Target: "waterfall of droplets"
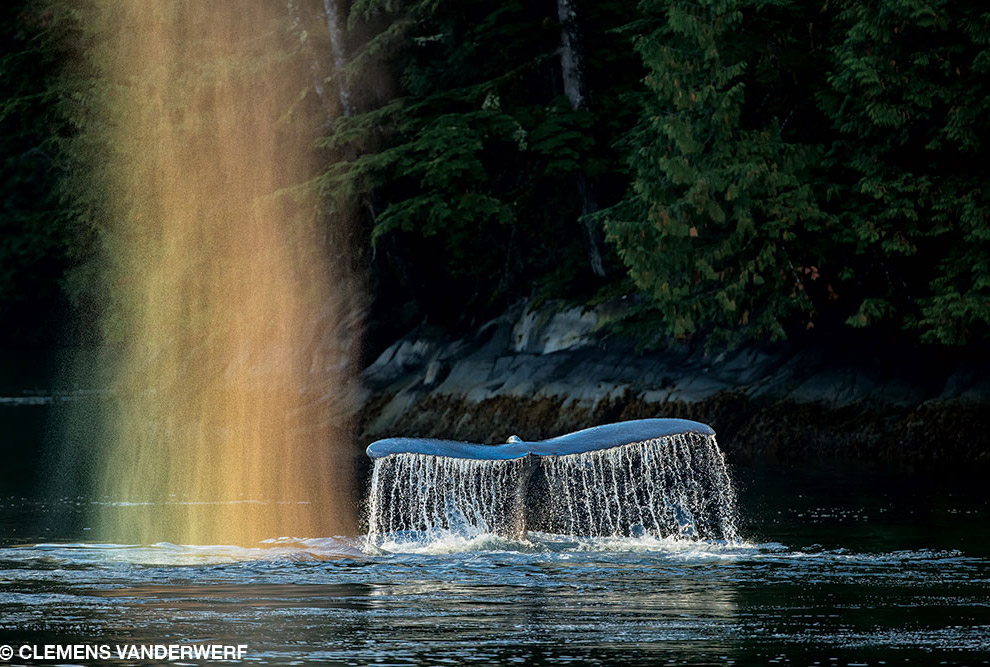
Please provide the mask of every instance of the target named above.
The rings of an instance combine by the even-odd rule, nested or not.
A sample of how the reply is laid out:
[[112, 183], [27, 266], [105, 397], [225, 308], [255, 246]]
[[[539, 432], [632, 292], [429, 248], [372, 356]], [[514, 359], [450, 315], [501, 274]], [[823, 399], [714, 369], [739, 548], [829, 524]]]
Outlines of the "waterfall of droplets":
[[375, 460], [368, 506], [369, 540], [403, 541], [446, 532], [470, 536], [487, 533], [521, 536], [527, 528], [560, 534], [619, 537], [649, 535], [654, 537], [737, 541], [735, 496], [726, 464], [713, 436], [688, 433], [579, 454], [539, 457], [540, 474], [533, 474], [534, 458], [508, 460], [474, 460], [416, 454], [397, 454]]
[[384, 538], [400, 541], [446, 532], [470, 536], [487, 533], [516, 534], [522, 527], [521, 506], [518, 495], [525, 465], [523, 460], [477, 460], [415, 454], [396, 454], [375, 461], [372, 477], [368, 511], [369, 538], [373, 540]]
[[542, 462], [546, 481], [544, 522], [548, 531], [575, 535], [624, 536], [647, 534], [659, 537], [733, 541], [737, 539], [735, 494], [723, 456], [713, 436], [688, 433], [659, 438], [609, 449], [558, 457], [546, 457]]

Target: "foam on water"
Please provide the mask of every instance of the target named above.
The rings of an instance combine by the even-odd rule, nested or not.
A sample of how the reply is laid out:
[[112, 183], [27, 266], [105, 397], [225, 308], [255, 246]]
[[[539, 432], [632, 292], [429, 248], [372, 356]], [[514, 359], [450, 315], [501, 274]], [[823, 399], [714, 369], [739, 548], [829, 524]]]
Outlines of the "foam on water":
[[492, 533], [460, 534], [447, 531], [428, 533], [412, 533], [391, 538], [347, 537], [303, 538], [285, 537], [266, 540], [251, 548], [232, 545], [183, 545], [168, 543], [137, 545], [98, 543], [45, 543], [0, 548], [0, 565], [42, 563], [59, 568], [92, 567], [204, 567], [255, 563], [263, 567], [291, 567], [309, 562], [342, 560], [373, 562], [400, 556], [451, 556], [462, 555], [520, 564], [594, 558], [612, 562], [637, 562], [641, 559], [674, 565], [747, 563], [796, 567], [805, 572], [812, 567], [820, 581], [852, 576], [866, 570], [875, 578], [898, 578], [903, 567], [939, 567], [951, 564], [957, 568], [981, 567], [983, 560], [958, 551], [921, 549], [871, 553], [853, 552], [843, 549], [795, 549], [776, 542], [757, 543], [744, 541], [706, 541], [648, 535], [634, 537], [565, 535], [532, 531], [522, 540]]
[[376, 539], [366, 539], [363, 548], [368, 554], [378, 556], [393, 554], [439, 555], [465, 553], [509, 553], [566, 558], [568, 554], [638, 554], [658, 556], [670, 559], [692, 561], [732, 560], [755, 555], [768, 550], [773, 551], [780, 545], [772, 544], [762, 545], [738, 541], [734, 542], [689, 540], [677, 537], [660, 537], [647, 534], [635, 537], [566, 535], [532, 531], [523, 538], [513, 538], [491, 533], [468, 535], [444, 531], [431, 533], [408, 534]]
[[182, 545], [165, 542], [149, 545], [138, 545], [99, 543], [48, 543], [0, 549], [0, 558], [8, 557], [12, 560], [37, 559], [67, 563], [114, 564], [152, 566], [203, 566], [256, 561], [308, 561], [344, 558], [365, 558], [366, 554], [361, 549], [359, 540], [343, 537], [330, 538], [282, 538], [267, 540], [252, 548], [233, 545]]
[[393, 554], [439, 555], [476, 552], [503, 553], [538, 553], [548, 551], [540, 542], [529, 539], [516, 539], [489, 532], [470, 534], [442, 530], [426, 533], [414, 532], [394, 534], [384, 538], [365, 537], [363, 548], [367, 553], [378, 556]]
[[[620, 557], [637, 554], [672, 561], [704, 562], [731, 561], [776, 553], [781, 545], [763, 544], [709, 542], [649, 536], [631, 537], [599, 537], [560, 535], [533, 531], [524, 539], [516, 539], [492, 533], [465, 535], [444, 531], [431, 534], [372, 541], [367, 538], [281, 538], [265, 541], [254, 547], [230, 545], [181, 545], [170, 543], [139, 545], [96, 543], [45, 543], [0, 549], [0, 562], [46, 562], [57, 565], [182, 567], [251, 563], [286, 564], [345, 559], [358, 561], [393, 556], [438, 556], [464, 554], [493, 557], [499, 554], [525, 562], [562, 559], [599, 554]], [[801, 557], [797, 552], [787, 556]]]

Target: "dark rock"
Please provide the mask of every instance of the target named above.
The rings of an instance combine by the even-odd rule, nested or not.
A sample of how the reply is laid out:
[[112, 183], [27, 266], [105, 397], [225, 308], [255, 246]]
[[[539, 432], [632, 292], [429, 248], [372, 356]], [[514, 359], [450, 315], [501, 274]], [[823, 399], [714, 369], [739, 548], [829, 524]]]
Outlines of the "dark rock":
[[959, 361], [947, 366], [936, 354], [913, 350], [906, 364], [903, 350], [845, 350], [834, 347], [752, 344], [711, 354], [684, 346], [641, 355], [630, 341], [603, 338], [596, 329], [601, 313], [574, 309], [557, 312], [549, 306], [532, 313], [521, 304], [482, 326], [474, 336], [458, 340], [429, 339], [416, 331], [389, 347], [364, 373], [367, 392], [360, 421], [362, 446], [376, 439], [394, 436], [437, 437], [501, 444], [511, 433], [532, 441], [612, 421], [672, 416], [709, 423], [718, 433], [722, 446], [732, 458], [806, 459], [812, 457], [915, 461], [990, 461], [990, 367], [984, 362]]

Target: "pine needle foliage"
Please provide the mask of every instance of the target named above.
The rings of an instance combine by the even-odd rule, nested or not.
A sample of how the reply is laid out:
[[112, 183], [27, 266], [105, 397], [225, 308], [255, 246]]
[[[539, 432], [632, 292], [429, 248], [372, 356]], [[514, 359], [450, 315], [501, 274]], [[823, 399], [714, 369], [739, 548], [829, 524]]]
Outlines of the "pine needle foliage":
[[[435, 314], [437, 323], [492, 314], [521, 296], [568, 297], [587, 303], [626, 296], [635, 305], [616, 327], [634, 326], [645, 345], [692, 338], [718, 342], [821, 336], [851, 328], [942, 345], [983, 344], [990, 333], [990, 160], [990, 9], [973, 0], [610, 0], [575, 3], [584, 38], [589, 107], [575, 112], [563, 95], [560, 54], [561, 32], [556, 3], [518, 0], [355, 0], [349, 6], [346, 71], [335, 72], [322, 0], [296, 0], [273, 30], [293, 32], [284, 51], [269, 58], [245, 48], [242, 67], [275, 71], [284, 66], [311, 68], [313, 90], [300, 91], [298, 105], [322, 105], [325, 131], [319, 147], [324, 166], [315, 184], [325, 196], [328, 231], [335, 216], [363, 216], [358, 251], [345, 261], [371, 266], [372, 289], [383, 313], [412, 308], [401, 328]], [[0, 119], [4, 174], [0, 223], [0, 312], [18, 320], [19, 305], [54, 301], [60, 288], [82, 307], [106, 267], [94, 259], [115, 257], [106, 218], [128, 213], [110, 208], [113, 154], [129, 149], [108, 139], [104, 109], [138, 82], [108, 81], [71, 54], [95, 53], [104, 37], [84, 30], [78, 16], [102, 4], [93, 0], [16, 1], [4, 8]], [[580, 225], [579, 181], [593, 183], [613, 255], [606, 284], [590, 275]], [[332, 91], [349, 88], [356, 113], [335, 106]], [[195, 113], [188, 113], [191, 143], [196, 142]], [[178, 98], [168, 113], [187, 112]]]
[[57, 187], [62, 172], [58, 152], [58, 141], [64, 129], [64, 122], [56, 112], [58, 74], [65, 55], [57, 18], [45, 3], [15, 1], [4, 4], [0, 10], [0, 28], [3, 40], [0, 55], [0, 159], [3, 177], [0, 181], [0, 315], [5, 337], [24, 338], [38, 334], [21, 328], [30, 317], [41, 317], [47, 325], [52, 325], [48, 315], [35, 315], [34, 310], [49, 311], [60, 299], [59, 283], [70, 261], [74, 239], [73, 218], [58, 196]]
[[990, 16], [979, 4], [901, 0], [823, 4], [791, 0], [643, 0], [634, 43], [647, 69], [640, 122], [627, 139], [634, 178], [629, 197], [606, 215], [609, 234], [637, 286], [651, 297], [654, 322], [675, 339], [709, 333], [711, 340], [778, 339], [825, 324], [826, 330], [841, 324], [891, 333], [904, 332], [930, 342], [961, 344], [985, 337], [990, 319], [987, 177], [985, 150], [990, 94], [987, 75]]
[[[384, 58], [398, 71], [396, 86], [388, 100], [354, 116], [339, 119], [323, 144], [335, 157], [320, 182], [327, 196], [341, 202], [363, 200], [372, 214], [369, 241], [396, 266], [402, 287], [430, 313], [431, 305], [475, 312], [534, 292], [534, 284], [557, 293], [567, 292], [584, 273], [584, 248], [576, 220], [580, 210], [575, 192], [575, 173], [604, 173], [620, 163], [603, 134], [614, 118], [601, 113], [609, 107], [574, 111], [562, 93], [559, 70], [560, 29], [554, 4], [507, 0], [460, 3], [362, 0], [351, 7], [351, 26], [373, 21], [382, 27], [353, 54], [350, 81], [358, 82], [369, 64]], [[619, 22], [612, 4], [612, 22]], [[440, 290], [447, 299], [435, 299]]]
[[838, 19], [844, 31], [830, 51], [832, 66], [827, 87], [816, 96], [832, 122], [836, 135], [831, 157], [833, 172], [843, 168], [848, 181], [836, 211], [845, 233], [841, 240], [865, 260], [854, 268], [865, 287], [860, 307], [847, 319], [852, 326], [871, 326], [884, 320], [917, 331], [924, 341], [955, 345], [985, 339], [990, 323], [990, 174], [986, 160], [990, 130], [990, 10], [980, 2], [888, 0], [877, 3], [843, 2]]

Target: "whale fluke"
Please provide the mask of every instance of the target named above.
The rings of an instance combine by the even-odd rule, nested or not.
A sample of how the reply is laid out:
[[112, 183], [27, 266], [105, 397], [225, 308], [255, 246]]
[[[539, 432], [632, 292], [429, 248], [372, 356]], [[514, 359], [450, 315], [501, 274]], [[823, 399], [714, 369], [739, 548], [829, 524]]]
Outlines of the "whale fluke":
[[385, 457], [394, 454], [418, 454], [462, 459], [485, 460], [509, 460], [523, 458], [530, 455], [541, 456], [564, 456], [602, 450], [664, 437], [692, 433], [713, 437], [714, 431], [707, 424], [681, 419], [662, 419], [658, 418], [626, 421], [589, 428], [545, 440], [525, 441], [513, 435], [505, 444], [491, 445], [449, 440], [398, 437], [379, 440], [367, 446], [367, 455], [374, 459]]
[[691, 539], [736, 539], [734, 498], [731, 481], [712, 429], [703, 423], [679, 419], [645, 419], [603, 425], [532, 443], [511, 435], [504, 444], [491, 445], [421, 438], [390, 438], [371, 443], [366, 452], [374, 460], [367, 513], [369, 539], [380, 542], [413, 540], [446, 532], [467, 536], [493, 533], [524, 540], [529, 528], [568, 535], [617, 536], [650, 535]]

